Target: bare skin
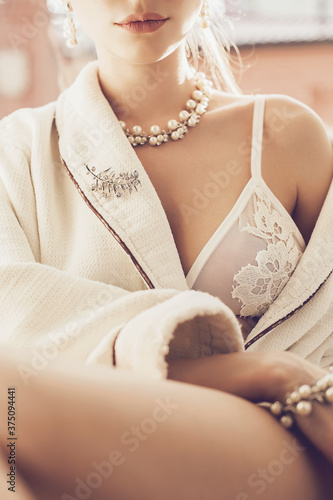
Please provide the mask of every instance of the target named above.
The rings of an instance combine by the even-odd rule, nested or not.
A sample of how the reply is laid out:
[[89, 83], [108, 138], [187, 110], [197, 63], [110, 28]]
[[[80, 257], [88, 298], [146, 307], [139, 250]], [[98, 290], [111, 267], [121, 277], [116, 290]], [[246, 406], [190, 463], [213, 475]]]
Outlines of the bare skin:
[[[247, 500], [254, 498], [273, 500], [328, 500], [332, 486], [327, 462], [305, 438], [299, 437], [296, 445], [304, 447], [284, 469], [277, 480], [264, 479], [265, 490], [260, 494], [247, 483], [250, 477], [279, 459], [286, 442], [292, 447], [295, 436], [282, 428], [271, 416], [248, 401], [251, 397], [247, 390], [248, 379], [241, 377], [228, 387], [223, 385], [223, 363], [214, 366], [222, 383], [214, 390], [194, 386], [214, 387], [209, 376], [203, 382], [201, 365], [170, 364], [170, 377], [188, 383], [164, 382], [157, 383], [119, 372], [98, 371], [90, 378], [91, 372], [71, 373], [65, 369], [40, 375], [28, 388], [22, 387], [13, 365], [3, 360], [0, 370], [0, 385], [2, 394], [10, 384], [16, 384], [20, 390], [20, 470], [39, 500], [54, 500], [64, 493], [75, 494], [75, 478], [90, 475], [93, 461], [102, 461], [117, 447], [122, 433], [150, 416], [157, 398], [170, 396], [179, 409], [121, 466], [94, 493], [94, 500], [110, 498], [117, 500], [168, 500], [172, 499]], [[74, 10], [87, 31], [96, 43], [101, 87], [119, 119], [125, 119], [129, 127], [139, 124], [147, 131], [153, 123], [163, 126], [181, 110], [194, 87], [189, 75], [183, 42], [187, 33], [196, 21], [202, 4], [201, 0], [162, 0], [158, 2], [135, 0], [72, 0]], [[185, 273], [189, 270], [199, 252], [231, 209], [250, 177], [250, 152], [253, 106], [253, 96], [239, 97], [216, 91], [208, 112], [197, 127], [179, 144], [170, 143], [156, 149], [148, 147], [136, 150], [165, 209]], [[305, 106], [285, 98], [273, 97], [268, 99], [265, 120], [266, 143], [263, 158], [263, 175], [268, 184], [295, 220], [307, 241], [310, 237], [332, 177], [332, 150], [321, 122]], [[207, 173], [224, 168], [231, 160], [239, 165], [239, 174], [232, 176], [229, 186], [188, 223], [180, 209], [181, 203], [192, 204], [193, 189], [200, 189], [207, 181]], [[169, 19], [161, 30], [143, 37], [126, 34], [117, 24], [126, 15], [156, 10]], [[166, 76], [134, 107], [129, 106], [127, 97], [149, 72], [158, 70]], [[258, 375], [255, 362], [250, 371], [260, 385], [256, 398], [275, 397], [266, 387], [275, 387], [276, 380], [270, 379], [271, 365]], [[302, 365], [297, 372], [294, 365], [283, 371], [292, 384], [308, 382], [307, 368]], [[329, 414], [318, 413], [313, 417], [332, 433]], [[304, 433], [320, 447], [324, 439], [304, 428]], [[244, 353], [240, 359], [240, 370], [249, 361]], [[276, 111], [283, 116], [282, 123], [276, 122]], [[233, 363], [233, 373], [237, 373], [236, 358]], [[1, 398], [1, 414], [6, 411]], [[277, 358], [278, 366], [287, 367]], [[36, 429], [36, 414], [40, 423]]]
[[[169, 378], [175, 380], [218, 390], [236, 395], [250, 401], [257, 402], [267, 401], [272, 402], [278, 401], [285, 402], [286, 395], [302, 385], [307, 384], [311, 386], [314, 382], [326, 374], [326, 371], [288, 352], [274, 352], [270, 353], [237, 353], [193, 360], [169, 360]], [[308, 418], [296, 417], [297, 427], [325, 456], [333, 469], [333, 406], [314, 404], [313, 413]]]
[[[184, 38], [196, 21], [202, 5], [201, 0], [168, 0], [144, 2], [137, 0], [99, 0], [92, 6], [90, 0], [72, 0], [73, 8], [85, 29], [95, 42], [99, 61], [99, 77], [102, 90], [119, 120], [124, 120], [129, 128], [139, 124], [147, 132], [155, 124], [165, 129], [169, 120], [177, 117], [195, 87], [190, 77], [190, 70], [185, 51]], [[191, 130], [183, 141], [167, 143], [155, 149], [148, 145], [134, 149], [145, 168], [166, 212], [185, 274], [189, 271], [198, 254], [230, 211], [250, 177], [250, 153], [252, 137], [253, 96], [234, 95], [215, 90], [208, 110], [197, 127]], [[286, 96], [270, 96], [267, 100], [264, 131], [263, 176], [268, 185], [294, 219], [307, 243], [310, 237], [330, 184], [333, 173], [333, 155], [331, 145], [322, 122], [308, 107]], [[230, 182], [217, 197], [211, 199], [207, 207], [188, 217], [184, 216], [183, 205], [193, 206], [194, 190], [202, 190], [211, 180], [210, 174], [224, 171], [230, 162], [237, 163], [237, 174], [230, 176]], [[146, 11], [157, 12], [168, 20], [159, 31], [145, 35], [134, 35], [119, 27], [119, 23], [130, 13], [140, 14]], [[132, 100], [138, 86], [146, 90], [143, 99]], [[151, 73], [161, 76], [152, 81]]]
[[[250, 152], [252, 137], [253, 96], [236, 97], [217, 92], [210, 111], [203, 117], [201, 123], [187, 135], [181, 143], [170, 143], [155, 149], [147, 147], [137, 148], [136, 152], [143, 164], [160, 198], [168, 218], [186, 275], [198, 254], [233, 207], [243, 189], [251, 177]], [[265, 181], [296, 222], [305, 240], [309, 240], [331, 181], [333, 169], [333, 158], [331, 145], [324, 129], [318, 118], [302, 105], [290, 99], [278, 96], [267, 98], [265, 121], [262, 172]], [[230, 175], [230, 181], [226, 188], [221, 190], [220, 195], [210, 200], [208, 206], [187, 216], [182, 209], [185, 205], [192, 207], [195, 193], [199, 191], [203, 193], [206, 185], [212, 181], [212, 173], [227, 172], [227, 166], [236, 161], [235, 175]]]
[[[8, 386], [16, 386], [19, 433], [18, 472], [27, 482], [36, 500], [72, 500], [78, 497], [78, 477], [86, 484], [91, 473], [95, 473], [95, 484], [89, 497], [95, 500], [157, 500], [183, 499], [232, 500], [260, 499], [265, 500], [329, 500], [332, 480], [326, 463], [307, 441], [286, 431], [265, 411], [242, 399], [223, 392], [167, 381], [152, 381], [118, 370], [81, 368], [77, 366], [50, 366], [25, 387], [15, 367], [24, 360], [5, 352], [0, 364], [0, 394], [6, 394]], [[6, 418], [6, 397], [0, 397], [1, 422]], [[103, 463], [106, 468], [105, 477], [99, 472], [96, 477], [96, 464]], [[6, 443], [2, 434], [0, 440], [0, 452], [6, 457]], [[109, 468], [112, 459], [113, 471]]]

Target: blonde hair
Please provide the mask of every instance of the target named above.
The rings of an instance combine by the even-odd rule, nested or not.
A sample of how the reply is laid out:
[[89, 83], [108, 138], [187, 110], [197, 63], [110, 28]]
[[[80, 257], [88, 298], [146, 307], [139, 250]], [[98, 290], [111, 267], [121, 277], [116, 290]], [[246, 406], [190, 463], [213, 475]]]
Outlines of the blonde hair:
[[[209, 5], [211, 13], [210, 22], [210, 27], [206, 29], [199, 28], [199, 26], [195, 26], [188, 35], [186, 42], [186, 50], [189, 61], [196, 71], [202, 71], [211, 77], [217, 89], [236, 94], [240, 94], [240, 90], [235, 80], [233, 73], [231, 64], [236, 60], [238, 67], [241, 63], [239, 52], [235, 44], [231, 42], [226, 34], [226, 28], [230, 27], [224, 15], [224, 0], [209, 0]], [[231, 56], [231, 49], [234, 49], [236, 56]]]

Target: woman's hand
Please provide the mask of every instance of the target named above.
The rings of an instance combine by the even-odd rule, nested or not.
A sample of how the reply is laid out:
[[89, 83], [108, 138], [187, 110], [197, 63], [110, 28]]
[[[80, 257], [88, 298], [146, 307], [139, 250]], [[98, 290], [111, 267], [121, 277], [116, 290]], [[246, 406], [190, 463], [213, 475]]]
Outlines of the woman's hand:
[[287, 352], [271, 352], [267, 353], [259, 353], [263, 355], [262, 363], [266, 365], [265, 370], [269, 378], [274, 380], [274, 386], [268, 389], [266, 400], [271, 401], [279, 401], [285, 403], [287, 394], [293, 392], [294, 389], [306, 384], [311, 385], [327, 373], [327, 371], [313, 364], [294, 354]]
[[312, 383], [327, 372], [318, 367], [293, 354], [285, 352], [267, 352], [253, 353], [243, 352], [241, 353], [231, 353], [196, 359], [168, 360], [169, 364], [168, 378], [183, 382], [224, 391], [254, 402], [264, 401], [284, 401], [286, 393], [290, 392], [297, 386]]
[[[308, 385], [312, 386], [317, 380], [327, 374], [327, 371], [320, 368], [290, 353], [279, 353], [283, 356], [278, 356], [277, 363], [275, 368], [278, 385], [273, 392], [276, 394], [276, 400], [286, 404], [286, 396], [303, 385]], [[298, 428], [309, 440], [313, 445], [317, 447], [329, 461], [333, 464], [333, 404], [322, 404], [316, 401], [312, 401], [312, 413], [308, 416], [295, 416], [295, 421]]]
[[[308, 416], [295, 416], [295, 421], [298, 428], [309, 440], [316, 448], [320, 450], [327, 459], [333, 464], [333, 404], [322, 404], [316, 401], [312, 401], [312, 413]], [[288, 356], [282, 356], [281, 363], [277, 368], [276, 376], [280, 382], [276, 390], [276, 400], [285, 403], [287, 394], [289, 394], [303, 385], [313, 385], [316, 381], [327, 373], [326, 371], [312, 365], [312, 364], [287, 353], [281, 353]]]
[[323, 405], [314, 401], [312, 414], [306, 417], [296, 417], [296, 423], [298, 428], [308, 439], [328, 460], [332, 465], [333, 470], [333, 405]]
[[[220, 355], [193, 360], [178, 360], [169, 362], [169, 378], [227, 392], [254, 402], [260, 402], [267, 401], [272, 402], [279, 401], [285, 404], [287, 395], [302, 385], [311, 385], [328, 372], [291, 353], [286, 352], [248, 353], [244, 352]], [[333, 464], [333, 405], [322, 405], [317, 402], [313, 402], [313, 413], [307, 417], [296, 417], [296, 422], [299, 429]]]

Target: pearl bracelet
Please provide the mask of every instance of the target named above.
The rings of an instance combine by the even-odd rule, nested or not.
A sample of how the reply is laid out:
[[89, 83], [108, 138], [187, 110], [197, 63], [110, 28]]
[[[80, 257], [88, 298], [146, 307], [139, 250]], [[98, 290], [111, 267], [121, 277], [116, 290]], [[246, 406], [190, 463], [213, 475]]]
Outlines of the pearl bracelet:
[[297, 416], [305, 417], [311, 415], [313, 408], [313, 401], [316, 401], [321, 404], [333, 404], [333, 365], [329, 369], [329, 373], [321, 378], [312, 386], [304, 385], [296, 389], [286, 397], [286, 405], [278, 401], [271, 403], [267, 402], [259, 403], [258, 405], [269, 410], [280, 422], [285, 428], [290, 428], [294, 423], [296, 415]]

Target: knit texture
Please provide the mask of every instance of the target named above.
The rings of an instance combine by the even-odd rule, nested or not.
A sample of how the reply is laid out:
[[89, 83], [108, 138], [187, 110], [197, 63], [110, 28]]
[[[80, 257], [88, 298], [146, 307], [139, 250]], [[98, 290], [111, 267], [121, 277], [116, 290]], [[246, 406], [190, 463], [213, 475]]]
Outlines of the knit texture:
[[[159, 200], [144, 170], [127, 142], [113, 113], [99, 88], [95, 64], [84, 70], [73, 87], [64, 92], [56, 103], [34, 110], [21, 110], [0, 122], [0, 313], [2, 320], [0, 343], [29, 349], [32, 365], [24, 370], [26, 379], [54, 358], [59, 357], [90, 364], [103, 363], [111, 367], [113, 363], [113, 347], [117, 337], [116, 352], [117, 366], [144, 371], [155, 377], [166, 376], [165, 356], [170, 351], [169, 342], [174, 339], [172, 350], [177, 351], [177, 336], [182, 344], [178, 350], [185, 358], [183, 324], [190, 325], [187, 348], [189, 354], [219, 353], [244, 349], [240, 329], [231, 311], [217, 299], [199, 292], [189, 292], [168, 222]], [[99, 170], [111, 167], [118, 172], [139, 169], [142, 187], [137, 193], [107, 200], [90, 190], [91, 181], [86, 174], [85, 163]], [[127, 254], [82, 198], [63, 165], [62, 157], [89, 202], [122, 239], [154, 284], [155, 288], [150, 291]], [[101, 126], [103, 131], [102, 143], [98, 132]], [[198, 316], [202, 317], [199, 331]]]
[[[291, 317], [252, 345], [248, 351], [269, 350], [289, 350], [323, 367], [328, 367], [333, 361], [333, 231], [333, 184], [332, 184], [309, 243], [294, 273], [281, 294], [275, 301], [253, 330], [247, 340], [248, 342], [271, 325], [290, 314]], [[296, 310], [295, 314], [291, 314]]]
[[[83, 70], [74, 84], [60, 96], [57, 102], [35, 110], [20, 110], [0, 122], [0, 316], [2, 320], [0, 343], [28, 348], [36, 364], [42, 365], [59, 356], [84, 363], [112, 365], [114, 355], [119, 366], [143, 372], [155, 377], [166, 377], [168, 358], [195, 357], [244, 350], [241, 333], [234, 314], [220, 301], [209, 295], [188, 290], [175, 243], [162, 205], [141, 163], [127, 140], [99, 86], [96, 63], [92, 63]], [[309, 245], [288, 284], [252, 332], [251, 339], [302, 305], [314, 293], [313, 298], [293, 316], [253, 345], [250, 350], [289, 349], [319, 364], [327, 364], [332, 358], [332, 278], [315, 294], [332, 269], [332, 224], [333, 190], [331, 190]], [[87, 173], [85, 164], [99, 172], [110, 168], [118, 174], [137, 170], [142, 184], [137, 191], [120, 197], [103, 198], [100, 192], [91, 190], [92, 179]], [[155, 288], [150, 290], [137, 268], [107, 227], [114, 230]], [[318, 251], [321, 264], [309, 271], [309, 262], [318, 262]], [[62, 164], [63, 159], [76, 185]]]

